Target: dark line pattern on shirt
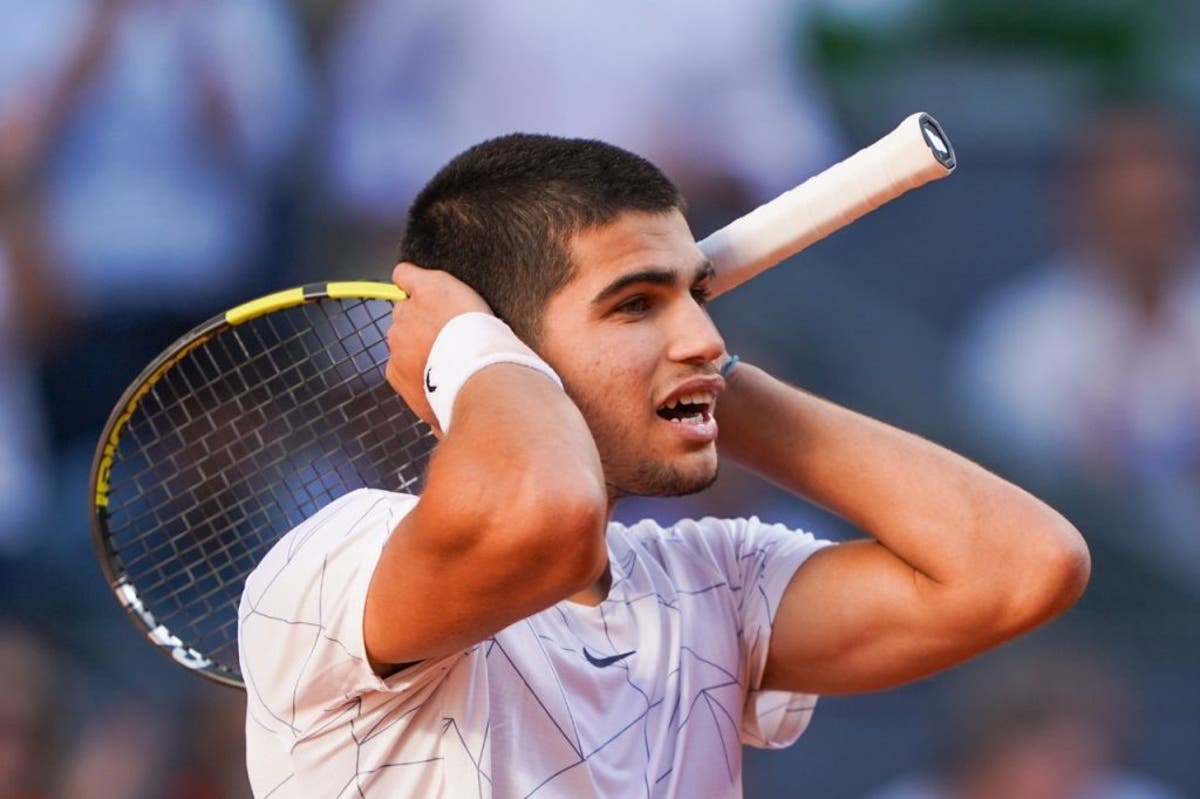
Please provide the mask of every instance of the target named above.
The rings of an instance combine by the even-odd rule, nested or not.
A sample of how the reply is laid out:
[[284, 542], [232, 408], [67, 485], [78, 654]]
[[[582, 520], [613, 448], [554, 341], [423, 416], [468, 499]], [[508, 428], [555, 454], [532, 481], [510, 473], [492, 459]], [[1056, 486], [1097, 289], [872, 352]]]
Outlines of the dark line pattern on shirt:
[[[586, 751], [572, 703], [547, 648], [576, 657], [586, 644], [598, 651], [595, 626], [583, 631], [576, 616], [555, 605], [560, 630], [579, 645], [540, 632], [528, 619], [524, 620], [554, 679], [543, 686], [556, 685], [573, 736], [567, 732], [517, 663], [528, 661], [529, 652], [516, 659], [496, 635], [462, 653], [489, 661], [493, 652], [499, 650], [526, 691], [575, 756], [524, 793], [528, 799], [635, 730], [640, 730], [640, 749], [645, 761], [641, 780], [647, 796], [652, 794], [651, 769], [657, 763], [664, 767], [652, 784], [659, 787], [677, 773], [678, 742], [688, 724], [707, 716], [722, 747], [726, 774], [732, 783], [738, 780], [739, 761], [729, 757], [738, 751], [741, 709], [724, 705], [722, 690], [741, 685], [737, 695], [745, 701], [747, 686], [740, 684], [750, 651], [757, 652], [765, 629], [756, 621], [752, 641], [744, 641], [743, 622], [749, 615], [772, 622], [774, 613], [762, 584], [774, 543], [737, 552], [742, 525], [735, 525], [729, 538], [720, 541], [708, 533], [701, 544], [682, 554], [677, 549], [688, 543], [676, 528], [647, 543], [646, 534], [627, 531], [617, 544], [625, 551], [611, 556], [622, 572], [614, 576], [608, 597], [594, 608], [581, 608], [577, 613], [596, 613], [610, 653], [638, 648], [638, 620], [628, 635], [615, 636], [610, 626], [610, 613], [634, 613], [635, 604], [651, 598], [670, 615], [683, 612], [683, 604], [720, 591], [728, 598], [716, 601], [733, 608], [739, 646], [736, 666], [726, 667], [684, 642], [677, 651], [676, 666], [647, 686], [639, 685], [633, 658], [616, 664], [630, 693], [625, 697], [614, 695], [615, 708], [637, 696], [643, 706], [615, 732]], [[304, 740], [346, 724], [354, 747], [354, 771], [338, 794], [351, 790], [365, 797], [377, 774], [389, 769], [447, 761], [446, 756], [372, 764], [364, 762], [364, 747], [425, 707], [423, 702], [412, 703], [409, 687], [434, 690], [441, 674], [421, 674], [387, 700], [373, 703], [368, 715], [361, 696], [354, 695], [343, 704], [322, 708], [320, 723], [301, 731], [297, 719], [301, 682], [307, 677], [315, 654], [325, 641], [336, 646], [348, 662], [362, 664], [362, 659], [332, 633], [326, 619], [325, 589], [329, 555], [325, 553], [317, 577], [316, 622], [282, 618], [259, 609], [273, 585], [320, 531], [347, 514], [333, 510], [317, 517], [287, 544], [286, 558], [254, 599], [247, 594], [240, 624], [256, 619], [297, 629], [312, 628], [315, 633], [291, 690], [291, 723], [279, 717], [266, 703], [253, 680], [253, 669], [246, 668], [247, 685], [253, 698], [248, 716], [257, 727], [276, 734], [280, 731], [255, 714], [261, 708], [293, 735], [292, 751]], [[476, 770], [476, 788], [481, 797], [493, 779], [486, 771], [493, 719], [487, 714], [476, 753], [454, 716], [442, 716], [441, 737], [456, 742]], [[674, 579], [703, 581], [707, 572], [718, 579], [695, 588], [674, 588], [666, 595], [655, 590], [629, 595], [635, 573], [642, 580], [658, 579], [670, 565], [682, 570]], [[381, 505], [386, 503], [389, 530], [395, 527], [395, 509], [386, 497], [377, 497], [344, 529], [343, 538], [352, 535]], [[650, 713], [670, 702], [670, 716], [655, 723], [656, 740], [661, 740], [664, 757], [656, 760], [648, 723]], [[798, 706], [787, 700], [759, 714], [809, 712], [813, 703]], [[753, 585], [763, 606], [753, 614], [746, 614], [744, 585]], [[691, 696], [681, 695], [681, 673], [685, 668], [698, 685]], [[712, 668], [721, 678], [708, 682], [701, 667]], [[293, 779], [294, 773], [271, 789], [269, 796]], [[702, 699], [708, 714], [695, 712]], [[441, 665], [442, 675], [454, 665]], [[674, 555], [659, 551], [670, 547]]]

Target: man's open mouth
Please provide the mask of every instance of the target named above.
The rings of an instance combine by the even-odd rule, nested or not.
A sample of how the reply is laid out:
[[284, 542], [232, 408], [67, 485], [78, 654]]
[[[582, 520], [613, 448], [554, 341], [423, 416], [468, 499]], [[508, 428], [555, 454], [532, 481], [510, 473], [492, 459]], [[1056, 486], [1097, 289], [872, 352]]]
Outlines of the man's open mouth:
[[710, 419], [715, 398], [715, 394], [705, 391], [696, 391], [671, 398], [656, 410], [656, 414], [666, 420], [682, 424], [700, 424]]

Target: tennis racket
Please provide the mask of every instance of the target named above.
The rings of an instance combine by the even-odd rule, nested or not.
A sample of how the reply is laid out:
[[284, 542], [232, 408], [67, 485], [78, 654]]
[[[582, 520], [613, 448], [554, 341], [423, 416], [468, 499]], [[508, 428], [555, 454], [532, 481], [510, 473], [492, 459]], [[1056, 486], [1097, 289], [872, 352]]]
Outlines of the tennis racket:
[[[393, 303], [405, 299], [403, 291], [388, 283], [359, 281], [316, 284], [279, 292], [244, 304], [202, 323], [176, 341], [141, 373], [119, 399], [102, 432], [91, 470], [89, 497], [93, 535], [102, 569], [120, 603], [153, 644], [183, 667], [223, 684], [242, 687], [237, 648], [237, 611], [245, 577], [284, 533], [336, 498], [363, 486], [418, 493], [435, 437], [386, 383], [387, 335]], [[931, 117], [918, 113], [882, 140], [727, 226], [699, 244], [715, 267], [714, 293], [726, 291], [911, 188], [950, 173], [955, 159], [947, 138]]]

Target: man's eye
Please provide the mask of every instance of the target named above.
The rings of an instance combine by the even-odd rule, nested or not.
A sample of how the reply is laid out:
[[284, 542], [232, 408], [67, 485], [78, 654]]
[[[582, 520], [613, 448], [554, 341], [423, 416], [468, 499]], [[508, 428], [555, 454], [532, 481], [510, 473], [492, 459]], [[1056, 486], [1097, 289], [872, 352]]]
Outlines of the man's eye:
[[619, 313], [643, 313], [649, 310], [649, 301], [644, 295], [637, 295], [626, 300], [616, 307], [615, 311]]
[[692, 288], [691, 293], [694, 300], [700, 305], [705, 305], [710, 298], [711, 292], [706, 286], [697, 286]]

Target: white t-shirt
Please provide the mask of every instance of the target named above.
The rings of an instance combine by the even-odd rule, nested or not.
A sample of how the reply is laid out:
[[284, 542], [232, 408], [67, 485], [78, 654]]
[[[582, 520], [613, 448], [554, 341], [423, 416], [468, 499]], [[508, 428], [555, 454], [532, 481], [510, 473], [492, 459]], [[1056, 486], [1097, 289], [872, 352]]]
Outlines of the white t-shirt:
[[613, 583], [608, 599], [594, 607], [564, 601], [512, 625], [462, 652], [423, 662], [381, 680], [367, 664], [362, 633], [363, 608], [370, 578], [390, 532], [417, 501], [413, 496], [363, 488], [330, 504], [281, 539], [247, 580], [239, 613], [240, 657], [248, 695], [247, 752], [250, 781], [257, 797], [508, 797], [741, 796], [741, 743], [764, 747], [786, 747], [804, 731], [816, 697], [759, 690], [775, 609], [795, 569], [827, 541], [756, 520], [684, 520], [666, 530], [650, 520], [628, 527], [610, 523], [607, 536]]

